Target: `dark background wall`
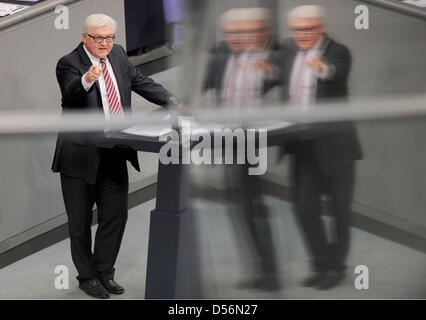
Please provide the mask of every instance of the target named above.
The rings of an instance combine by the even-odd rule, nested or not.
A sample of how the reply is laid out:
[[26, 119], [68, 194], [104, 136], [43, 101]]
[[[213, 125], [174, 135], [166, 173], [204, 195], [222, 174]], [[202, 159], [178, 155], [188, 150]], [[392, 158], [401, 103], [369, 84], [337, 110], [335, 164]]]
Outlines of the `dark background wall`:
[[127, 46], [127, 50], [129, 53], [136, 52], [144, 52], [163, 43], [166, 39], [166, 26], [164, 12], [163, 1], [157, 0], [146, 0], [142, 1], [138, 0], [125, 0], [126, 39]]

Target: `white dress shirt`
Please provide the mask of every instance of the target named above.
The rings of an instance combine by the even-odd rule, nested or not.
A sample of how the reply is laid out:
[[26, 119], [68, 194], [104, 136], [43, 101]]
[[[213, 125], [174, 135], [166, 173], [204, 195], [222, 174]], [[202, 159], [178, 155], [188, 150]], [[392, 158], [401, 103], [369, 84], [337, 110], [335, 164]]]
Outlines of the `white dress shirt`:
[[232, 54], [229, 59], [225, 71], [222, 92], [223, 106], [243, 107], [260, 105], [263, 91], [263, 86], [265, 75], [263, 71], [257, 70], [254, 65], [258, 59], [265, 59], [268, 57], [268, 53], [265, 49], [261, 51], [243, 52], [237, 55], [236, 54]]
[[[106, 119], [110, 121], [111, 117], [109, 107], [108, 97], [104, 77], [102, 72], [98, 81], [99, 83], [101, 94], [103, 109]], [[110, 76], [117, 93], [120, 106], [121, 110], [124, 111], [122, 105], [120, 93], [118, 88], [117, 81], [115, 76], [111, 65], [108, 58], [106, 56], [106, 65]], [[97, 65], [102, 69], [101, 63], [99, 58], [93, 55], [89, 52], [85, 46], [83, 46], [92, 64]], [[90, 82], [86, 82], [85, 77], [87, 73], [82, 76], [82, 85], [87, 92], [94, 85], [95, 81]], [[124, 117], [124, 112], [121, 112], [119, 116]]]
[[323, 36], [315, 46], [307, 51], [299, 50], [295, 58], [291, 75], [289, 92], [290, 94], [290, 101], [292, 105], [298, 105], [304, 108], [315, 103], [315, 100], [317, 88], [317, 83], [318, 79], [325, 80], [330, 80], [334, 78], [335, 73], [335, 69], [333, 65], [325, 63], [325, 69], [320, 73], [315, 72], [306, 62], [309, 57], [316, 56], [322, 57], [324, 48], [327, 46], [322, 42], [327, 41]]

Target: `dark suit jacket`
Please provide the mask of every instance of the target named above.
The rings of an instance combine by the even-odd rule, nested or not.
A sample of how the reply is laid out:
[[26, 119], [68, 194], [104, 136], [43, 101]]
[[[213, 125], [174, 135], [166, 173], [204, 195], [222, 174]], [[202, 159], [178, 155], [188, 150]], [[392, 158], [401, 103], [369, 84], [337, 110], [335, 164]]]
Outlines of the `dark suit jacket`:
[[[217, 96], [217, 100], [219, 105], [221, 104], [224, 75], [225, 75], [227, 63], [231, 56], [232, 52], [225, 41], [221, 41], [217, 47], [211, 51], [211, 58], [209, 62], [206, 74], [203, 85], [203, 91], [211, 89], [215, 90]], [[276, 40], [271, 40], [271, 41], [268, 47], [271, 56], [275, 51], [277, 55], [279, 51], [279, 44]]]
[[[354, 161], [362, 158], [362, 153], [358, 137], [354, 123], [346, 121], [337, 123], [326, 123], [318, 124], [313, 126], [314, 146], [320, 170], [324, 173], [331, 173], [336, 166], [346, 165]], [[327, 101], [329, 102], [342, 101], [343, 108], [348, 95], [348, 80], [352, 61], [350, 52], [347, 47], [338, 43], [326, 35], [323, 50], [323, 58], [335, 67], [335, 75], [333, 79], [329, 80], [317, 79], [317, 87], [316, 98], [317, 102]], [[277, 82], [273, 83], [267, 87], [278, 84], [282, 86], [282, 98], [285, 103], [289, 100], [289, 92], [291, 73], [298, 52], [298, 48], [292, 39], [287, 39], [282, 46], [281, 52], [271, 58], [280, 71], [280, 75]], [[291, 143], [285, 147], [285, 152], [290, 153], [296, 153], [301, 143]]]
[[[97, 148], [90, 135], [85, 133], [71, 134], [59, 133], [52, 167], [53, 172], [60, 172], [71, 177], [84, 178], [90, 185], [95, 183], [101, 155], [105, 155], [124, 158], [130, 162], [136, 170], [140, 170], [136, 151], [122, 149], [118, 150], [106, 150]], [[87, 93], [82, 84], [81, 78], [90, 68], [92, 64], [83, 47], [83, 42], [69, 54], [61, 58], [57, 64], [56, 74], [62, 95], [62, 106], [64, 115], [69, 111], [86, 112], [103, 110], [99, 84], [97, 80]], [[151, 102], [166, 107], [170, 102], [171, 94], [161, 86], [143, 75], [131, 64], [124, 49], [118, 45], [114, 45], [108, 57], [114, 72], [121, 98], [121, 102], [125, 113], [130, 112], [131, 106], [131, 91], [134, 91]]]

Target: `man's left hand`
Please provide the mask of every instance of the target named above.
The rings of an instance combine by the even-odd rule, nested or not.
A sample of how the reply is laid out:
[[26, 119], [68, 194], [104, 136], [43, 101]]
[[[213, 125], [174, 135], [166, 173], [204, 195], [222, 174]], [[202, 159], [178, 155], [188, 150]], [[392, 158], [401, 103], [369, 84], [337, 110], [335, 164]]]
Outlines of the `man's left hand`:
[[268, 59], [257, 59], [253, 64], [253, 69], [260, 71], [266, 74], [272, 74], [274, 71], [274, 69], [270, 63]]
[[318, 56], [311, 56], [313, 57], [309, 57], [306, 61], [310, 68], [314, 71], [318, 73], [323, 73], [326, 69], [326, 65], [322, 57]]

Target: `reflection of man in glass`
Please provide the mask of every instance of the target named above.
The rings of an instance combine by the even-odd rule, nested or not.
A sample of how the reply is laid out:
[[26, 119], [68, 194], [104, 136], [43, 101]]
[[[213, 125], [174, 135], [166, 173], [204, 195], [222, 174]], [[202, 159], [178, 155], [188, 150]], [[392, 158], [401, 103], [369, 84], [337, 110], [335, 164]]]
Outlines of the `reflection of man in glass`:
[[[222, 25], [225, 41], [221, 42], [211, 59], [204, 85], [204, 90], [213, 89], [217, 97], [218, 105], [225, 108], [236, 107], [244, 107], [261, 104], [264, 91], [264, 81], [273, 74], [273, 70], [267, 62], [272, 49], [276, 49], [277, 45], [271, 35], [269, 12], [263, 8], [242, 8], [228, 10], [222, 17]], [[259, 176], [248, 176], [248, 165], [230, 165], [225, 167], [225, 178], [227, 190], [227, 195], [242, 205], [238, 211], [231, 215], [237, 237], [238, 231], [243, 230], [246, 241], [241, 242], [242, 251], [247, 248], [251, 249], [254, 258], [259, 261], [259, 267], [254, 278], [240, 283], [241, 288], [254, 287], [260, 289], [274, 291], [279, 289], [279, 282], [277, 278], [277, 269], [271, 232], [268, 219], [268, 208], [263, 204]], [[236, 156], [234, 151], [234, 160]]]
[[[292, 173], [295, 192], [294, 198], [296, 214], [306, 238], [308, 247], [312, 255], [314, 273], [302, 283], [306, 286], [315, 286], [319, 289], [328, 289], [339, 283], [345, 276], [345, 263], [349, 248], [350, 206], [352, 201], [355, 172], [355, 160], [360, 159], [362, 155], [354, 124], [349, 122], [328, 124], [315, 125], [315, 130], [303, 138], [285, 146], [285, 151], [294, 154]], [[282, 73], [281, 78], [282, 94], [285, 101], [289, 101], [294, 108], [305, 108], [317, 101], [328, 100], [345, 100], [348, 94], [347, 84], [351, 65], [351, 55], [347, 48], [333, 40], [325, 33], [322, 8], [317, 6], [301, 6], [292, 10], [289, 15], [289, 21], [292, 37], [286, 41], [281, 54], [276, 62]], [[321, 218], [321, 195], [326, 195], [329, 200], [329, 208], [333, 218], [334, 234], [331, 242], [327, 241], [324, 223]]]
[[264, 79], [272, 76], [273, 71], [267, 62], [272, 50], [276, 50], [278, 47], [277, 43], [271, 35], [269, 12], [263, 8], [232, 9], [224, 13], [222, 17], [222, 25], [225, 41], [221, 42], [215, 52], [213, 57], [210, 62], [204, 86], [204, 90], [215, 89], [218, 99], [218, 104], [228, 106], [244, 106], [262, 103], [261, 98], [264, 92]]

